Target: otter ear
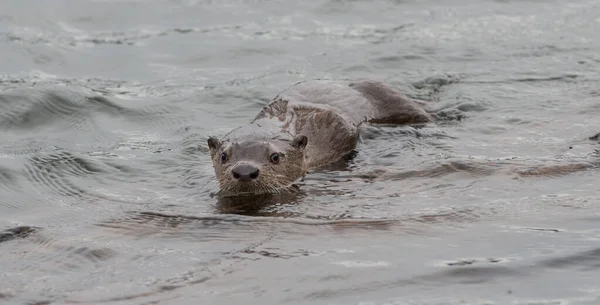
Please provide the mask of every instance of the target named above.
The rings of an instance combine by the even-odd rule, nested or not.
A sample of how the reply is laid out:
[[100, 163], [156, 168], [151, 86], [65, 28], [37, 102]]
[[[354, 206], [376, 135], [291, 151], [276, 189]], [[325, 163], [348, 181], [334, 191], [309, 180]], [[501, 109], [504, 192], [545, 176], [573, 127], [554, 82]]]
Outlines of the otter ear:
[[307, 137], [303, 135], [298, 135], [300, 136], [297, 136], [292, 140], [291, 145], [292, 146], [299, 149], [303, 149], [306, 147], [308, 139]]
[[212, 151], [213, 151], [217, 150], [220, 146], [221, 145], [220, 141], [217, 138], [213, 137], [209, 137], [207, 141], [209, 149]]

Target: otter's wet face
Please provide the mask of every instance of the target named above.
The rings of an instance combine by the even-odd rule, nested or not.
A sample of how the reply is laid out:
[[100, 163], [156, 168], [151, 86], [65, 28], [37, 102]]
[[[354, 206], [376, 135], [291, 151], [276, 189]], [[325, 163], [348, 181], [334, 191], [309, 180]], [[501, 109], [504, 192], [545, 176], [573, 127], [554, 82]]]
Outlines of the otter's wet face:
[[250, 193], [275, 193], [290, 186], [298, 179], [304, 176], [306, 172], [306, 167], [304, 151], [307, 144], [307, 136], [297, 136], [290, 141], [280, 140], [262, 141], [250, 140], [235, 142], [221, 142], [212, 136], [207, 140], [216, 175], [222, 192], [231, 194]]

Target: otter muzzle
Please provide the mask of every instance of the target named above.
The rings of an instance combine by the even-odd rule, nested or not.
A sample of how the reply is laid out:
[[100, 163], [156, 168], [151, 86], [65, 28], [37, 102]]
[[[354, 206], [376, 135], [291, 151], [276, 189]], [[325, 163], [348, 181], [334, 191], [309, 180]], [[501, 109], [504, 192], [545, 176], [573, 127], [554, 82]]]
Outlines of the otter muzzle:
[[240, 164], [235, 166], [232, 170], [232, 174], [234, 179], [245, 182], [254, 180], [258, 178], [259, 174], [259, 169], [252, 165], [248, 164]]

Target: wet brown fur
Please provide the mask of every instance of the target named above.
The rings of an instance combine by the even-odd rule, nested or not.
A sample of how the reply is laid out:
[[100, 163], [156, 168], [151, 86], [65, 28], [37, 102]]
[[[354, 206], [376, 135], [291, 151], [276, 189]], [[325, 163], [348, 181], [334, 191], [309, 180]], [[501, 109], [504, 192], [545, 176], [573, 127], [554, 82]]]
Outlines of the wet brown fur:
[[[360, 81], [352, 83], [345, 83], [321, 80], [315, 80], [295, 84], [275, 97], [271, 102], [260, 111], [253, 121], [228, 133], [221, 141], [211, 136], [208, 143], [216, 175], [222, 192], [230, 194], [251, 193], [275, 193], [287, 188], [305, 175], [307, 171], [337, 161], [353, 151], [359, 139], [358, 125], [365, 123], [390, 124], [419, 124], [431, 122], [432, 118], [425, 109], [425, 104], [407, 97], [399, 91], [384, 83], [373, 81]], [[259, 169], [260, 173], [257, 179], [242, 182], [232, 178], [231, 169], [241, 164], [249, 164]], [[283, 158], [276, 164], [269, 162], [269, 156], [276, 152]], [[221, 153], [226, 153], [228, 157], [227, 162], [222, 162]]]

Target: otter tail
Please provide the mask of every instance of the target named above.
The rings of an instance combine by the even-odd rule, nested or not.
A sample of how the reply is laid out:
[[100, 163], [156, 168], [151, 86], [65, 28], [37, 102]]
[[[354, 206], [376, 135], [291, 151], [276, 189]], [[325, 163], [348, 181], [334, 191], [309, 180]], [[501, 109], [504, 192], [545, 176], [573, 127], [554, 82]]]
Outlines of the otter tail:
[[366, 122], [377, 124], [392, 124], [396, 125], [415, 124], [421, 124], [433, 122], [433, 118], [426, 110], [426, 105], [410, 98], [405, 95], [398, 90], [386, 84], [375, 81], [358, 81], [348, 85], [362, 94], [371, 104], [375, 110], [371, 117], [366, 118]]

